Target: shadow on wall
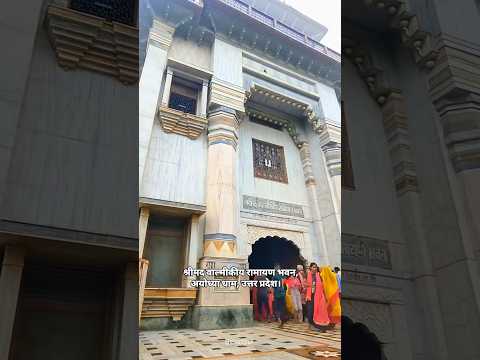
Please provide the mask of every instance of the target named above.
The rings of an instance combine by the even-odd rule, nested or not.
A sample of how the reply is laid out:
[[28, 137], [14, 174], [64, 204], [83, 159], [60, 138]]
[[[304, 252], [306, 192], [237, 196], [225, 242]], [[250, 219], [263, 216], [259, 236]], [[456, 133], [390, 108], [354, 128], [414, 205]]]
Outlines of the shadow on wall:
[[374, 333], [370, 332], [367, 326], [361, 323], [356, 323], [346, 316], [342, 316], [342, 360], [387, 360], [382, 350], [382, 344], [378, 339]]

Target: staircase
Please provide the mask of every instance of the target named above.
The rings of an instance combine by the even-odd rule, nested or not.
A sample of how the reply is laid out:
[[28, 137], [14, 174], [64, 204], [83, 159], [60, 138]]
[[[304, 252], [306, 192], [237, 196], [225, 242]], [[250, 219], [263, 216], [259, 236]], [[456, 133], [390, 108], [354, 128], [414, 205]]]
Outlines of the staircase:
[[194, 303], [197, 295], [197, 289], [191, 288], [146, 288], [144, 292], [143, 305], [141, 314], [141, 318], [152, 318], [171, 317], [175, 321], [181, 320], [181, 319], [188, 310]]

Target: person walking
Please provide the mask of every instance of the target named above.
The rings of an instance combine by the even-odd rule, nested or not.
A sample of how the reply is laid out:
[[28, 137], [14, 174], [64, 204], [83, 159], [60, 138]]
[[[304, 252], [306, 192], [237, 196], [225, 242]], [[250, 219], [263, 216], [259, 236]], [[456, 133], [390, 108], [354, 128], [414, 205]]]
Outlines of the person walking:
[[311, 263], [309, 272], [307, 275], [307, 294], [306, 294], [308, 318], [311, 330], [318, 328], [324, 332], [330, 323], [330, 321], [323, 286], [322, 279], [318, 271], [318, 267], [316, 263]]
[[[261, 322], [262, 321], [266, 321], [268, 316], [268, 298], [267, 287], [263, 286], [259, 286], [257, 289], [257, 296], [258, 316]], [[260, 275], [256, 277], [256, 280], [260, 282], [268, 279], [265, 275]]]
[[340, 299], [341, 297], [341, 271], [339, 267], [334, 267], [334, 273], [336, 274], [337, 284], [338, 282], [339, 294]]
[[302, 309], [302, 313], [301, 322], [306, 321], [307, 317], [306, 296], [306, 292], [307, 288], [306, 283], [306, 276], [303, 265], [299, 264], [298, 266], [297, 264], [297, 272], [296, 277], [298, 278], [300, 285], [300, 292]]
[[283, 276], [279, 274], [278, 270], [280, 270], [280, 265], [276, 264], [274, 268], [276, 270], [275, 274], [271, 279], [278, 282], [278, 286], [274, 286], [274, 304], [275, 312], [277, 316], [280, 320], [280, 327], [283, 327], [285, 323], [288, 319], [288, 316], [286, 308], [286, 298], [285, 300], [286, 292], [285, 285]]
[[339, 286], [335, 272], [328, 266], [324, 267], [320, 270], [320, 277], [322, 281], [325, 296], [325, 300], [327, 305], [327, 310], [331, 328], [335, 327], [335, 325], [340, 323], [341, 319], [341, 307], [339, 291]]
[[289, 283], [290, 293], [292, 301], [293, 309], [293, 317], [296, 322], [301, 322], [303, 317], [302, 308], [301, 289], [301, 285], [300, 281], [296, 275], [290, 278]]

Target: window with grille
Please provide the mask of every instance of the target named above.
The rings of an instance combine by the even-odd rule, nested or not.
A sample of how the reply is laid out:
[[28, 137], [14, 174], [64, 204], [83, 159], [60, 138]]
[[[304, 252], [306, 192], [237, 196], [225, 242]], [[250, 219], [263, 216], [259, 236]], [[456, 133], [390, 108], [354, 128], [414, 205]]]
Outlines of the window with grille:
[[341, 179], [343, 187], [353, 190], [355, 189], [354, 177], [352, 164], [351, 159], [351, 155], [345, 117], [344, 104], [342, 100], [341, 105], [341, 133], [342, 143], [341, 152], [342, 160], [341, 158], [342, 175]]
[[284, 151], [283, 147], [254, 139], [252, 139], [254, 168], [254, 176], [265, 179], [284, 183], [288, 183], [288, 179], [285, 161]]
[[83, 12], [113, 21], [132, 26], [135, 26], [135, 14], [136, 4], [135, 0], [70, 0], [70, 7], [71, 9]]
[[197, 112], [197, 100], [199, 92], [199, 85], [189, 81], [174, 76], [172, 80], [170, 96], [169, 101], [169, 106], [170, 108], [195, 115]]

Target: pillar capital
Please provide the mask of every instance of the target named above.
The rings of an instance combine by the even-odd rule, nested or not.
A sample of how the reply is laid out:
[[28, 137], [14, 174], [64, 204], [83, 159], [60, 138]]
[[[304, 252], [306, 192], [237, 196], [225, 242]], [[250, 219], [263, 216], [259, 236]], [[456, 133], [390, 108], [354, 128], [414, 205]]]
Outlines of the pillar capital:
[[341, 175], [341, 147], [340, 143], [331, 142], [322, 146], [325, 157], [327, 166], [330, 176], [334, 176]]
[[314, 177], [311, 159], [310, 146], [308, 142], [306, 141], [302, 141], [299, 148], [301, 160], [302, 160], [302, 164], [304, 172], [305, 182], [306, 185], [316, 185], [315, 177]]
[[25, 249], [22, 247], [17, 246], [13, 245], [6, 245], [2, 265], [5, 266], [16, 266], [23, 267], [24, 263]]
[[219, 144], [225, 144], [230, 145], [235, 149], [237, 148], [238, 140], [238, 136], [239, 120], [235, 110], [224, 106], [217, 106], [210, 110], [208, 116], [208, 136], [209, 146]]
[[153, 19], [152, 27], [149, 32], [148, 43], [156, 46], [167, 51], [170, 46], [172, 41], [173, 35], [175, 29], [172, 27], [164, 23], [157, 19]]
[[480, 75], [480, 63], [478, 59], [480, 48], [463, 42], [446, 34], [442, 34], [439, 40], [439, 61], [431, 73], [429, 79], [430, 94], [434, 105], [440, 117], [445, 143], [453, 166], [456, 172], [461, 172], [465, 170], [480, 169], [480, 86], [476, 80]]

